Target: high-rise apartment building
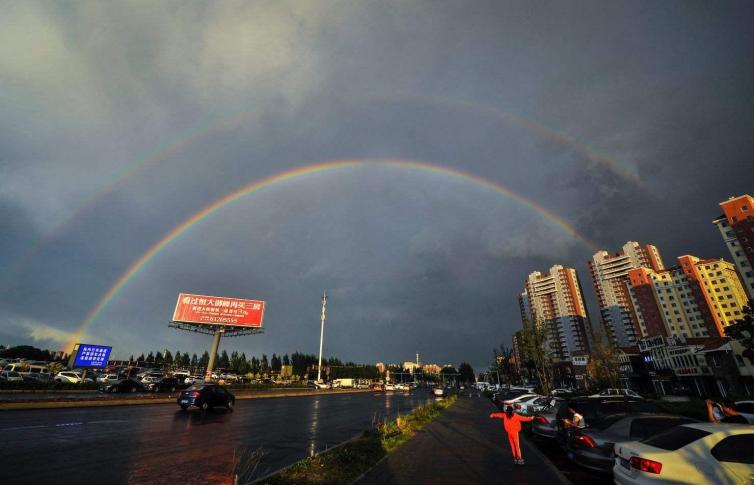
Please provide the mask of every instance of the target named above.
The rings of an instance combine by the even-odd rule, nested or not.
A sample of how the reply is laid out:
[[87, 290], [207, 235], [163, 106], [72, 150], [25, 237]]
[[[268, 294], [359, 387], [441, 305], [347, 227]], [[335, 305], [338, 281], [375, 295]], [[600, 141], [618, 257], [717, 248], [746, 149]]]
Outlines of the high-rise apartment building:
[[748, 194], [732, 198], [719, 204], [723, 211], [722, 215], [713, 221], [718, 228], [729, 250], [740, 275], [749, 298], [754, 298], [754, 198]]
[[[529, 275], [525, 284], [525, 290], [519, 298], [519, 302], [524, 309], [522, 302], [526, 301], [531, 313], [535, 315], [538, 321], [548, 326], [550, 347], [554, 353], [555, 357], [563, 361], [569, 361], [574, 354], [589, 352], [589, 337], [587, 333], [588, 316], [577, 274], [574, 269], [556, 265], [550, 268], [548, 275], [535, 271]], [[521, 317], [528, 318], [528, 314]]]
[[629, 270], [640, 267], [650, 268], [654, 271], [662, 271], [664, 267], [660, 254], [656, 247], [648, 244], [642, 245], [637, 242], [629, 241], [617, 252], [612, 254], [605, 251], [600, 251], [594, 254], [589, 264], [591, 276], [599, 304], [602, 323], [612, 341], [619, 347], [627, 347], [637, 344], [639, 339], [646, 336], [639, 323], [628, 289], [628, 274]]
[[742, 308], [746, 303], [747, 297], [732, 263], [719, 259], [702, 260], [693, 256], [686, 255], [678, 258], [679, 265], [665, 270], [657, 271], [645, 267], [631, 269], [628, 273], [629, 280], [628, 287], [637, 320], [643, 336], [650, 337], [658, 335], [667, 336], [699, 337], [722, 336], [726, 327], [742, 316]]

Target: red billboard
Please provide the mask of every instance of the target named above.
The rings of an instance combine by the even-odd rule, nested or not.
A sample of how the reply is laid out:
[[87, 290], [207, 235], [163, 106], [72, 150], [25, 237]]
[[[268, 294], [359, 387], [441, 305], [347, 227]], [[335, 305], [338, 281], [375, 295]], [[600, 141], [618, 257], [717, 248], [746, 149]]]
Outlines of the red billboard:
[[178, 298], [173, 317], [173, 321], [178, 322], [203, 324], [261, 328], [262, 324], [265, 306], [264, 301], [220, 297], [180, 293]]

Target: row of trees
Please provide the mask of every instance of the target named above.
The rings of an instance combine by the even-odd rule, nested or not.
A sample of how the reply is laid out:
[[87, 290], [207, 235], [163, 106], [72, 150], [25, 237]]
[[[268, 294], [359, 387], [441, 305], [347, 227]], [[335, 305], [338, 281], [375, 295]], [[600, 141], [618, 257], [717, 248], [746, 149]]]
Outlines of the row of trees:
[[[215, 359], [215, 366], [222, 369], [243, 374], [251, 373], [258, 374], [280, 373], [282, 366], [291, 366], [293, 374], [301, 376], [311, 367], [316, 367], [319, 358], [315, 355], [296, 352], [290, 355], [286, 354], [281, 357], [274, 353], [269, 359], [265, 353], [259, 359], [255, 356], [248, 358], [244, 352], [240, 353], [234, 351], [230, 354], [224, 349]], [[142, 354], [137, 357], [131, 355], [128, 361], [151, 365], [177, 368], [181, 367], [197, 369], [205, 367], [209, 364], [209, 352], [205, 351], [202, 355], [177, 352], [172, 353], [168, 350]], [[356, 366], [350, 362], [345, 364], [337, 358], [331, 357], [323, 360], [323, 366]]]

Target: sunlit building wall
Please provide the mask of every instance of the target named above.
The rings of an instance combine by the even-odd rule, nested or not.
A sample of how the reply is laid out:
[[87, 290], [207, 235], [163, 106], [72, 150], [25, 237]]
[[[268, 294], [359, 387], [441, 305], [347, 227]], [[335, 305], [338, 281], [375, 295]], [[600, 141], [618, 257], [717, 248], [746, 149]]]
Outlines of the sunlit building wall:
[[713, 221], [718, 228], [737, 268], [749, 298], [754, 298], [754, 198], [748, 194], [737, 197], [733, 197], [719, 204], [724, 213]]
[[574, 354], [589, 352], [589, 342], [587, 332], [587, 325], [588, 317], [576, 271], [572, 268], [567, 268], [560, 265], [556, 265], [550, 268], [549, 273], [543, 274], [537, 271], [531, 273], [528, 277], [525, 284], [525, 292], [531, 312], [540, 322], [548, 327], [550, 348], [556, 358], [562, 361], [569, 361]]
[[605, 251], [595, 253], [589, 263], [591, 278], [598, 300], [602, 323], [612, 342], [621, 347], [628, 347], [636, 344], [641, 337], [646, 336], [642, 331], [628, 289], [628, 271], [634, 268], [645, 267], [658, 271], [665, 269], [659, 251], [655, 246], [647, 244], [642, 245], [637, 242], [629, 241], [618, 251], [612, 254]]

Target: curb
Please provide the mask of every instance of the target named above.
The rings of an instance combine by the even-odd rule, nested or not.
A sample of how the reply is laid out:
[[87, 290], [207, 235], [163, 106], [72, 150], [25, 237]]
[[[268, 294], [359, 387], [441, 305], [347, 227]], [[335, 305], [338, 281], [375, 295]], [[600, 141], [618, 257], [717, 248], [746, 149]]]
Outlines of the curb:
[[[166, 398], [132, 399], [76, 401], [51, 401], [29, 402], [17, 402], [0, 403], [0, 411], [47, 409], [70, 408], [102, 407], [113, 406], [126, 406], [175, 403], [178, 396]], [[321, 390], [302, 392], [285, 392], [267, 393], [256, 395], [240, 395], [236, 396], [236, 400], [278, 398], [283, 397], [301, 397], [321, 395], [343, 394], [375, 392], [371, 390], [352, 389], [354, 390]]]
[[[322, 455], [322, 454], [327, 453], [344, 446], [359, 439], [363, 436], [364, 432], [362, 432], [355, 436], [324, 450], [314, 453], [314, 455], [304, 458], [284, 467], [253, 480], [249, 483], [254, 484], [260, 484], [264, 481], [293, 467], [306, 459]], [[385, 458], [383, 457], [380, 461]]]

